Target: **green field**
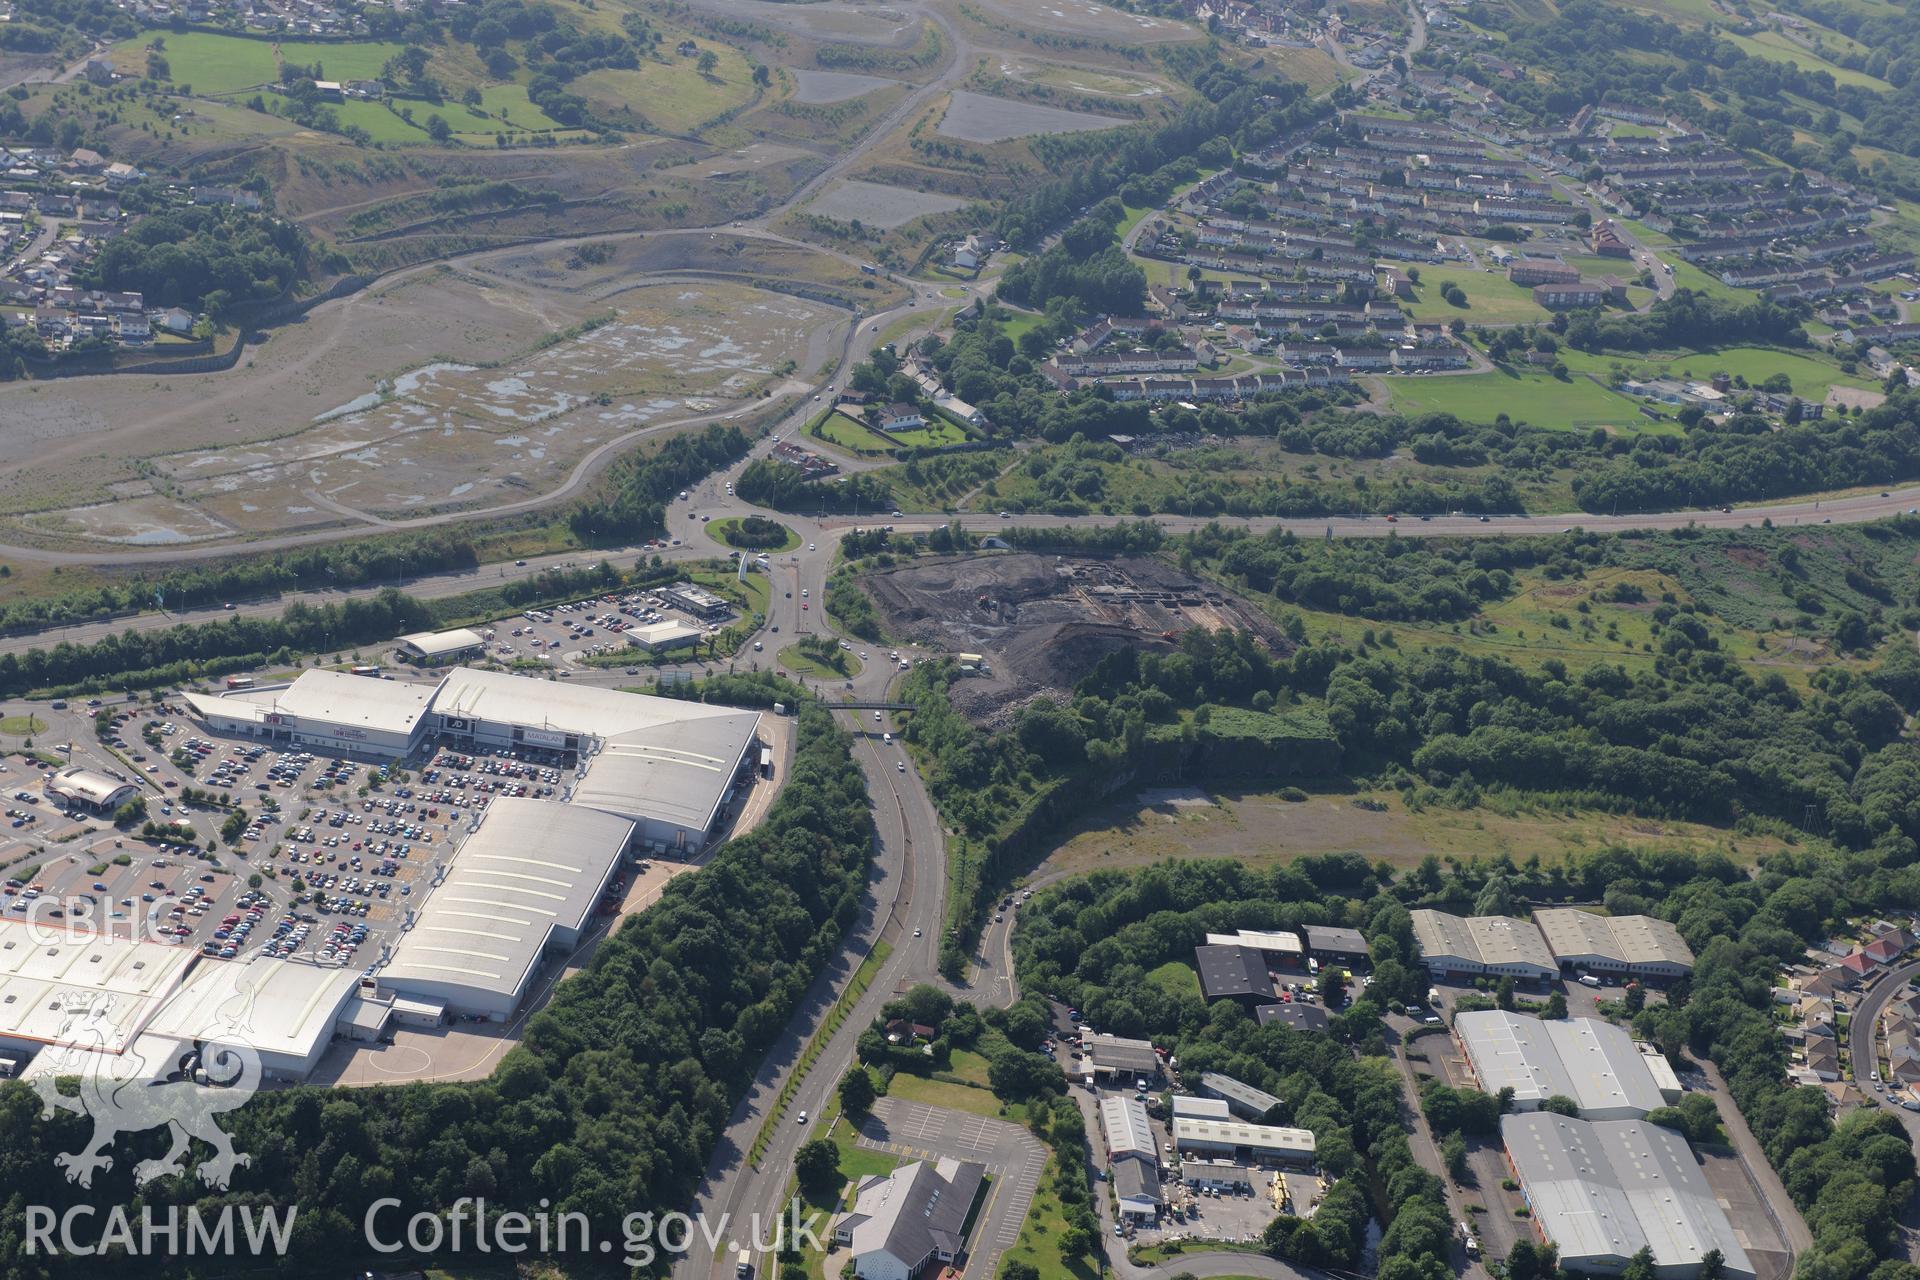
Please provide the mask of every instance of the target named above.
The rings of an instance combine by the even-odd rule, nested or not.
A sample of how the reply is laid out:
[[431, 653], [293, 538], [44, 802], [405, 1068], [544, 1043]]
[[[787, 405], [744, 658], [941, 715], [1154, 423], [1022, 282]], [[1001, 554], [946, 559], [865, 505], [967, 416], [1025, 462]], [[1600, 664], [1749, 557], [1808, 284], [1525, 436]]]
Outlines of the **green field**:
[[1393, 410], [1403, 413], [1447, 412], [1467, 421], [1491, 422], [1500, 412], [1543, 428], [1571, 430], [1604, 425], [1632, 432], [1674, 430], [1672, 424], [1655, 424], [1638, 413], [1638, 403], [1577, 375], [1562, 383], [1544, 373], [1495, 371], [1490, 373], [1422, 378], [1387, 379]]
[[1705, 381], [1718, 371], [1743, 379], [1755, 388], [1775, 373], [1784, 373], [1792, 380], [1793, 393], [1808, 401], [1825, 401], [1829, 387], [1836, 385], [1872, 390], [1878, 387], [1873, 380], [1843, 373], [1834, 362], [1815, 354], [1760, 347], [1735, 347], [1717, 351], [1690, 353], [1674, 356], [1594, 355], [1563, 348], [1559, 357], [1572, 371], [1610, 378], [1616, 366], [1625, 369], [1630, 377], [1672, 376]]
[[[482, 89], [478, 117], [487, 120], [486, 129], [492, 129], [501, 125], [527, 132], [551, 132], [564, 127], [531, 102], [525, 87], [517, 84], [495, 84]], [[462, 107], [466, 119], [456, 120], [449, 115], [449, 122], [458, 133], [468, 131], [475, 117], [474, 108]]]
[[0, 718], [0, 734], [19, 736], [29, 736], [44, 732], [47, 728], [46, 723], [31, 715], [9, 715]]
[[1156, 984], [1175, 995], [1191, 995], [1197, 998], [1201, 996], [1201, 989], [1197, 975], [1191, 966], [1183, 961], [1172, 960], [1150, 971], [1145, 976], [1148, 981]]
[[114, 46], [109, 54], [117, 69], [132, 75], [144, 75], [147, 45], [157, 38], [162, 40], [172, 82], [202, 95], [227, 94], [258, 86], [278, 83], [281, 61], [310, 66], [318, 63], [329, 80], [376, 79], [387, 61], [402, 50], [399, 43], [371, 41], [329, 42], [275, 41], [209, 33], [151, 30]]
[[680, 57], [669, 52], [666, 62], [646, 60], [636, 69], [598, 69], [574, 80], [567, 89], [592, 103], [602, 114], [615, 117], [628, 110], [656, 130], [669, 133], [690, 133], [717, 117], [752, 100], [755, 92], [748, 62], [739, 50], [710, 41], [696, 41], [702, 51], [711, 50], [721, 61], [712, 78], [699, 73], [694, 57]]
[[1769, 31], [1755, 36], [1745, 36], [1723, 32], [1722, 37], [1753, 56], [1792, 65], [1806, 72], [1825, 71], [1832, 75], [1836, 83], [1864, 88], [1877, 93], [1891, 92], [1893, 87], [1884, 80], [1839, 66], [1794, 43], [1778, 33]]
[[[447, 119], [449, 126], [457, 128], [459, 120], [466, 116], [466, 108], [451, 104], [433, 107], [423, 103], [402, 103], [413, 110], [417, 123], [410, 123], [380, 101], [350, 100], [325, 104], [325, 109], [330, 110], [341, 127], [356, 127], [365, 131], [372, 141], [387, 144], [409, 144], [430, 142], [425, 126], [432, 116], [439, 115]], [[273, 92], [262, 95], [271, 110], [281, 111], [287, 110], [288, 100]]]
[[889, 1085], [888, 1097], [950, 1109], [987, 1117], [996, 1117], [1000, 1115], [1002, 1105], [997, 1097], [986, 1089], [955, 1082], [928, 1079], [900, 1071]]
[[797, 645], [791, 645], [780, 650], [776, 656], [779, 663], [792, 673], [821, 680], [840, 681], [854, 677], [863, 669], [863, 665], [854, 653], [840, 650], [839, 657], [845, 661], [845, 669], [837, 669], [817, 660], [801, 651]]
[[808, 434], [858, 454], [873, 455], [890, 453], [895, 446], [860, 422], [836, 409], [808, 429]]
[[931, 447], [962, 443], [971, 438], [965, 428], [935, 413], [924, 428], [891, 433], [903, 445], [916, 448]]
[[[1414, 319], [1420, 321], [1447, 321], [1457, 317], [1471, 324], [1492, 324], [1542, 322], [1550, 318], [1550, 313], [1534, 301], [1530, 289], [1508, 281], [1503, 274], [1470, 268], [1412, 264], [1411, 269], [1418, 272], [1417, 300], [1408, 305]], [[1448, 282], [1457, 284], [1466, 295], [1467, 307], [1456, 307], [1441, 297], [1440, 288]], [[1400, 264], [1405, 271], [1410, 264]]]

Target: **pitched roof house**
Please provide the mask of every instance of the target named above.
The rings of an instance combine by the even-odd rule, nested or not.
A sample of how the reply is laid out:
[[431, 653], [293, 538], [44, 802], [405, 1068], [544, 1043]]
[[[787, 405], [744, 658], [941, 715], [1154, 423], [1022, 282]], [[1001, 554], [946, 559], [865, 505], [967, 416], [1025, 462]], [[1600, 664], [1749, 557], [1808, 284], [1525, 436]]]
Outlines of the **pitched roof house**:
[[943, 1158], [936, 1163], [913, 1161], [888, 1174], [868, 1176], [857, 1188], [854, 1208], [834, 1225], [834, 1240], [849, 1247], [859, 1280], [908, 1280], [934, 1259], [949, 1264], [961, 1254], [965, 1242], [962, 1230], [985, 1175], [983, 1165]]

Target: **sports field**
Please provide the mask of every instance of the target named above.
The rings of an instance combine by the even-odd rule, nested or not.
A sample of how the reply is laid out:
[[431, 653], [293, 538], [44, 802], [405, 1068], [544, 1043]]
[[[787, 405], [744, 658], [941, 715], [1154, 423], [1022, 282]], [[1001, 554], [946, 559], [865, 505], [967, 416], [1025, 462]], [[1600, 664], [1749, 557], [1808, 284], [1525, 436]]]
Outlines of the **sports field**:
[[1403, 413], [1447, 412], [1467, 421], [1490, 422], [1500, 414], [1544, 428], [1572, 430], [1603, 426], [1629, 431], [1674, 431], [1672, 423], [1654, 423], [1639, 414], [1637, 403], [1577, 374], [1564, 383], [1545, 373], [1496, 371], [1482, 374], [1387, 379], [1393, 410]]
[[155, 29], [113, 46], [110, 56], [117, 69], [130, 74], [144, 74], [147, 46], [158, 38], [174, 84], [191, 87], [197, 95], [219, 95], [278, 82], [282, 62], [321, 67], [326, 80], [377, 79], [385, 63], [403, 48], [398, 43], [373, 41], [332, 42], [277, 41], [199, 32], [175, 32]]
[[[1418, 321], [1447, 321], [1458, 317], [1472, 324], [1544, 322], [1551, 314], [1533, 300], [1531, 289], [1511, 283], [1501, 274], [1464, 267], [1415, 264], [1410, 268], [1418, 273], [1417, 300], [1408, 304], [1413, 318]], [[1466, 307], [1456, 306], [1441, 296], [1441, 288], [1448, 283], [1457, 284], [1466, 297]]]
[[1625, 367], [1630, 376], [1670, 376], [1705, 381], [1718, 371], [1742, 379], [1755, 388], [1775, 374], [1784, 372], [1791, 381], [1793, 393], [1808, 401], [1824, 401], [1830, 387], [1837, 385], [1873, 391], [1878, 385], [1873, 380], [1843, 373], [1834, 362], [1815, 354], [1760, 347], [1734, 347], [1716, 351], [1687, 353], [1675, 356], [1636, 357], [1630, 354], [1592, 355], [1563, 348], [1560, 359], [1573, 371], [1610, 377], [1615, 366]]

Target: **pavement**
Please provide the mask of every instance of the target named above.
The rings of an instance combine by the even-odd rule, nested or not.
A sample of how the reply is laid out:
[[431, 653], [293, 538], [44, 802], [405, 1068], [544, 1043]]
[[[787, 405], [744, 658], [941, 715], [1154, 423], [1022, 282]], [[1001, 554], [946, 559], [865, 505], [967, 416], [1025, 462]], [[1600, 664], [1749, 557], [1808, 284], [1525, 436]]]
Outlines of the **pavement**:
[[1786, 1272], [1791, 1273], [1793, 1261], [1812, 1246], [1813, 1238], [1800, 1213], [1733, 1099], [1725, 1080], [1712, 1062], [1703, 1058], [1695, 1062], [1709, 1083], [1725, 1131], [1760, 1193], [1763, 1205], [1779, 1237], [1786, 1242], [1788, 1253]]
[[[1404, 1092], [1403, 1106], [1410, 1119], [1408, 1126], [1408, 1142], [1419, 1165], [1443, 1183], [1449, 1210], [1454, 1222], [1476, 1222], [1476, 1216], [1468, 1213], [1466, 1192], [1447, 1174], [1445, 1163], [1426, 1117], [1419, 1104], [1418, 1079], [1408, 1056], [1409, 1044], [1420, 1044], [1429, 1052], [1450, 1050], [1453, 1044], [1447, 1035], [1422, 1037], [1418, 1042], [1405, 1038], [1421, 1025], [1400, 1015], [1387, 1018], [1386, 1037], [1388, 1051], [1401, 1078]], [[1488, 1280], [1489, 1274], [1481, 1260], [1468, 1255], [1457, 1237], [1450, 1241], [1449, 1249], [1456, 1274], [1478, 1280]], [[1477, 1216], [1483, 1230], [1509, 1230], [1512, 1222], [1499, 1213], [1497, 1197], [1494, 1212]], [[1483, 1256], [1495, 1250], [1502, 1259], [1511, 1248], [1512, 1242], [1495, 1240], [1483, 1245]]]
[[889, 1153], [904, 1160], [950, 1158], [983, 1163], [991, 1180], [984, 1205], [975, 1216], [966, 1271], [981, 1278], [995, 1275], [999, 1258], [1015, 1244], [1047, 1163], [1047, 1150], [1027, 1129], [1013, 1123], [919, 1103], [881, 1097], [859, 1129], [858, 1146]]

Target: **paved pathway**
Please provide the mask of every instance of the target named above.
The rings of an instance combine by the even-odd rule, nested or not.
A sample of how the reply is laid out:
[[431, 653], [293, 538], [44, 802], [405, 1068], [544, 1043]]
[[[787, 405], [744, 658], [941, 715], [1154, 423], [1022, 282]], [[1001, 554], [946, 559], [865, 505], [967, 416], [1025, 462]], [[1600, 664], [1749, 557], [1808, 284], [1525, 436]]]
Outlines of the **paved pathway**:
[[856, 1142], [865, 1149], [888, 1152], [905, 1160], [933, 1160], [948, 1157], [985, 1164], [991, 1179], [986, 1201], [975, 1222], [965, 1274], [987, 1280], [995, 1274], [1000, 1256], [1016, 1243], [1047, 1163], [1047, 1150], [1028, 1130], [1011, 1122], [894, 1098], [878, 1099], [872, 1114], [861, 1124]]

